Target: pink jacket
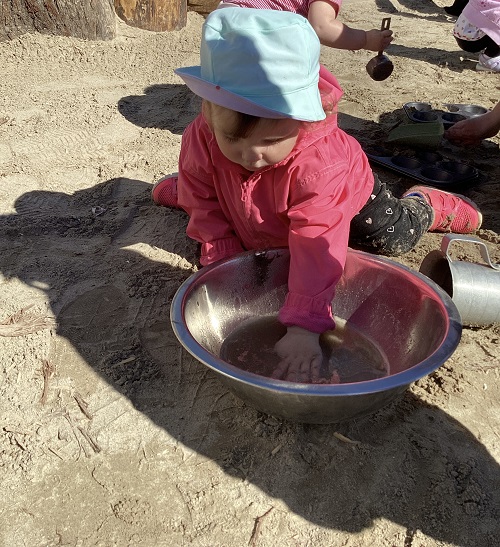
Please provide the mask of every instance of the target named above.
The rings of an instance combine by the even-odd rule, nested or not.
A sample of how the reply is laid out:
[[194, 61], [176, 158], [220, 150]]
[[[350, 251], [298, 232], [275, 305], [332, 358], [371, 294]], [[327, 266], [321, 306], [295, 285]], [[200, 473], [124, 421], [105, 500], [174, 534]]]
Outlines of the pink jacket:
[[[279, 315], [280, 321], [287, 326], [294, 325], [319, 333], [334, 328], [331, 303], [346, 260], [350, 222], [367, 201], [373, 189], [374, 180], [367, 158], [358, 142], [338, 127], [336, 114], [331, 114], [325, 121], [306, 125], [301, 130], [296, 144], [289, 156], [279, 163], [252, 173], [227, 159], [221, 152], [211, 131], [201, 114], [187, 128], [183, 134], [179, 164], [178, 198], [180, 204], [190, 216], [187, 234], [202, 244], [201, 263], [207, 265], [245, 250], [255, 250], [289, 246], [291, 258], [286, 301]], [[322, 68], [330, 83], [320, 79], [320, 88], [329, 92], [336, 105], [343, 93], [335, 78]]]
[[500, 44], [500, 0], [470, 0], [462, 12], [470, 23], [480, 29], [498, 44]]

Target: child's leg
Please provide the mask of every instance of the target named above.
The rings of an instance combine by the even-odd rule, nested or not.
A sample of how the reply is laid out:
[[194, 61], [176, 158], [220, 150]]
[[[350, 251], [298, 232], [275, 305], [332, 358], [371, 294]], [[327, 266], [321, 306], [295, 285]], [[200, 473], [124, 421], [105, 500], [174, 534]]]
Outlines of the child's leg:
[[463, 50], [470, 53], [477, 53], [482, 51], [486, 48], [492, 46], [492, 41], [490, 37], [486, 35], [481, 38], [476, 40], [467, 40], [461, 39], [455, 36], [456, 41], [459, 47]]
[[396, 256], [405, 253], [414, 248], [424, 233], [428, 231], [433, 222], [434, 216], [432, 207], [423, 200], [410, 198], [402, 199], [396, 198], [383, 182], [379, 180], [378, 176], [374, 174], [374, 187], [371, 198], [358, 214], [351, 220], [350, 235], [350, 242], [357, 245], [382, 254]]
[[461, 14], [455, 23], [453, 30], [453, 34], [460, 48], [465, 51], [472, 53], [476, 53], [482, 51], [487, 48], [492, 46], [493, 40], [479, 28], [470, 22], [464, 14]]
[[481, 226], [482, 216], [476, 204], [464, 196], [425, 186], [416, 186], [409, 189], [401, 199], [395, 198], [383, 183], [374, 174], [374, 188], [371, 198], [359, 213], [351, 222], [350, 241], [360, 246], [370, 248], [381, 254], [394, 255], [402, 254], [412, 249], [426, 231], [451, 232], [466, 234], [474, 232]]
[[489, 42], [484, 52], [484, 54], [488, 56], [489, 57], [498, 57], [500, 54], [500, 45], [496, 43], [493, 39], [490, 38]]

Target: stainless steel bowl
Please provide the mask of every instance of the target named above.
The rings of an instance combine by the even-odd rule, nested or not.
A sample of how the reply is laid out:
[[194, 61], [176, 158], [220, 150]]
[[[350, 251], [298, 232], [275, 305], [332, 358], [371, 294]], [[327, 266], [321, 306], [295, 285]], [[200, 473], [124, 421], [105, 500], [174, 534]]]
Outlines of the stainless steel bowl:
[[371, 380], [336, 384], [309, 384], [277, 380], [242, 369], [221, 359], [220, 352], [225, 340], [249, 318], [276, 315], [286, 296], [289, 264], [288, 249], [276, 249], [263, 252], [247, 252], [200, 270], [183, 283], [174, 297], [171, 308], [171, 320], [174, 332], [184, 348], [198, 360], [217, 373], [232, 393], [260, 411], [294, 421], [313, 423], [336, 423], [369, 414], [391, 402], [413, 382], [433, 372], [451, 356], [460, 341], [462, 327], [459, 314], [450, 297], [435, 283], [423, 275], [391, 260], [359, 251], [349, 250], [345, 269], [334, 298], [335, 315], [376, 342], [386, 357], [390, 367], [388, 375]]

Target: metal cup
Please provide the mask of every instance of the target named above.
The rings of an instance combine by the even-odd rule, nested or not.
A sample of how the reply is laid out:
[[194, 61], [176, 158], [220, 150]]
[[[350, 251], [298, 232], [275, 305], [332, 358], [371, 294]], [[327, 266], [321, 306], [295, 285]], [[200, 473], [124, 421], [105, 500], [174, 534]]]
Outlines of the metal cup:
[[[452, 299], [459, 312], [464, 325], [488, 325], [500, 321], [500, 264], [493, 263], [489, 255], [488, 249], [484, 242], [473, 236], [446, 234], [443, 238], [440, 251], [433, 251], [425, 257], [420, 267], [420, 272], [430, 278], [445, 290]], [[453, 242], [464, 242], [479, 245], [482, 258], [486, 264], [454, 260], [450, 257], [450, 249]]]

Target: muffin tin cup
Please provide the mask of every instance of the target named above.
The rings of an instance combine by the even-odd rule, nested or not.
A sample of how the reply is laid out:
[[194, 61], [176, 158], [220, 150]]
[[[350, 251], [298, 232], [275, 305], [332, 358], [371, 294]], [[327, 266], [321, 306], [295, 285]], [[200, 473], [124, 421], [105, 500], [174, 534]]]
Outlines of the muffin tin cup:
[[443, 105], [448, 110], [436, 109], [429, 103], [425, 102], [408, 102], [402, 106], [408, 118], [414, 122], [432, 122], [441, 121], [446, 129], [460, 121], [465, 120], [469, 118], [479, 116], [488, 112], [488, 109], [478, 105], [468, 104], [464, 104], [444, 103]]
[[394, 154], [389, 150], [382, 147], [376, 147], [365, 151], [370, 162], [380, 165], [428, 185], [442, 189], [452, 191], [459, 189], [463, 190], [482, 182], [485, 178], [483, 174], [473, 166], [446, 158], [437, 152], [419, 151], [414, 155]]

